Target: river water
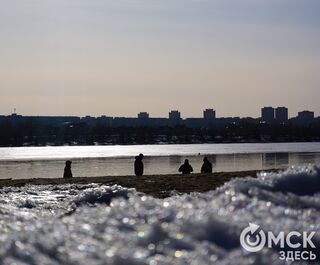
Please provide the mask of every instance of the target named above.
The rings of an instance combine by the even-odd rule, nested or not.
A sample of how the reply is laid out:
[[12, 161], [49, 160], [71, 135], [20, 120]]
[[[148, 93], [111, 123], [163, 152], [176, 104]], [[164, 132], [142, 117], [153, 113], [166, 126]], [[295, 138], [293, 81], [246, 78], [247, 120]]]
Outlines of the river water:
[[180, 164], [183, 163], [184, 159], [188, 158], [195, 172], [199, 172], [201, 167], [203, 156], [207, 155], [213, 164], [214, 171], [231, 171], [252, 170], [280, 168], [281, 169], [293, 165], [320, 164], [320, 143], [267, 143], [265, 144], [202, 144], [180, 145], [138, 145], [116, 146], [73, 146], [51, 147], [34, 147], [0, 148], [0, 178], [11, 178], [15, 179], [24, 178], [53, 178], [62, 177], [65, 160], [70, 159], [73, 161], [72, 168], [74, 176], [82, 177], [86, 176], [129, 175], [133, 174], [133, 167], [134, 157], [141, 152], [145, 155], [144, 163], [145, 167], [145, 174], [168, 174], [177, 173]]

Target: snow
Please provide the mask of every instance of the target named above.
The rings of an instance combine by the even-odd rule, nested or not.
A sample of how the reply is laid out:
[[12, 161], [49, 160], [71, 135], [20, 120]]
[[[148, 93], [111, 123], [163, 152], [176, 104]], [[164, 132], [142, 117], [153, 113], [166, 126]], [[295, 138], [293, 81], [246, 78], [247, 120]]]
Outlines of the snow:
[[[320, 170], [317, 166], [291, 167], [283, 173], [261, 173], [258, 178], [234, 179], [215, 191], [201, 194], [197, 193], [171, 197], [163, 200], [154, 198], [119, 186], [102, 186], [97, 184], [79, 185], [8, 187], [0, 189], [0, 264], [6, 265], [13, 264], [19, 265], [32, 264], [46, 265], [57, 264], [73, 264], [152, 265], [186, 264], [197, 265], [216, 264], [220, 265], [229, 264], [286, 264], [279, 257], [279, 250], [266, 248], [256, 253], [248, 253], [241, 247], [239, 239], [241, 231], [251, 223], [258, 224], [263, 230], [278, 233], [282, 231], [319, 231], [320, 221]], [[320, 237], [317, 233], [312, 241], [319, 247]]]

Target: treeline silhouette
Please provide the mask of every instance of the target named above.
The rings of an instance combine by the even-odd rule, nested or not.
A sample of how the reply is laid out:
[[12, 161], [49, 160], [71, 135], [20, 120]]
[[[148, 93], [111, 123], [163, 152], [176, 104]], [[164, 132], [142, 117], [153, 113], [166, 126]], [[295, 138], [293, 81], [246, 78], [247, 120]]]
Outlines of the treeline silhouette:
[[102, 125], [90, 125], [86, 123], [65, 124], [60, 126], [44, 125], [35, 124], [28, 122], [13, 123], [9, 120], [0, 122], [0, 146], [33, 146], [56, 145], [92, 145], [97, 144], [101, 145], [114, 144], [159, 144], [163, 143], [176, 144], [205, 143], [229, 143], [252, 142], [283, 142], [306, 141], [320, 141], [320, 123], [315, 123], [305, 126], [301, 126], [289, 124], [277, 124], [271, 125], [264, 123], [259, 123], [241, 122], [238, 124], [229, 124], [222, 127], [200, 128], [191, 128], [183, 126], [167, 127], [110, 127]]

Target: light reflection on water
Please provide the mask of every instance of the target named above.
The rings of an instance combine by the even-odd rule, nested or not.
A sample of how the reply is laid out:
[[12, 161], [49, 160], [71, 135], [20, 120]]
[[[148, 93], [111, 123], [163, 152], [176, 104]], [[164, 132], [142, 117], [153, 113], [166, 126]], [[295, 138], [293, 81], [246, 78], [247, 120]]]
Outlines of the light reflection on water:
[[[213, 164], [214, 171], [237, 171], [262, 169], [285, 168], [292, 165], [315, 164], [320, 164], [320, 153], [257, 153], [253, 154], [232, 154], [206, 155]], [[0, 161], [0, 178], [53, 178], [62, 177], [65, 160], [45, 160], [23, 161]], [[106, 158], [93, 158], [73, 159], [72, 169], [74, 177], [117, 175], [133, 175], [133, 165], [134, 159], [131, 157], [108, 157]], [[183, 162], [185, 158], [188, 158], [195, 172], [199, 172], [201, 167], [203, 155], [191, 156], [176, 156], [146, 156], [144, 160], [145, 174], [151, 175], [154, 174], [168, 174], [177, 173], [179, 166]]]
[[0, 161], [19, 160], [45, 160], [54, 159], [56, 160], [70, 158], [82, 158], [125, 157], [133, 157], [140, 153], [144, 153], [148, 156], [180, 156], [204, 154], [214, 154], [218, 155], [225, 154], [246, 154], [269, 153], [320, 153], [320, 143], [315, 143], [310, 142], [306, 143], [260, 143], [224, 144], [208, 144], [154, 145], [134, 145], [96, 146], [68, 146], [46, 147], [27, 147], [5, 148], [0, 148]]

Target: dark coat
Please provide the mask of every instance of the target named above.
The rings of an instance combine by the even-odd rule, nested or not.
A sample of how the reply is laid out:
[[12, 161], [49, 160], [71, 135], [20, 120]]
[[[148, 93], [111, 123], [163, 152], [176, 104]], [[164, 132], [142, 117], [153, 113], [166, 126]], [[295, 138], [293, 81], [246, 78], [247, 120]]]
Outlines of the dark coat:
[[212, 163], [208, 161], [205, 161], [202, 166], [201, 169], [201, 173], [212, 173]]
[[64, 178], [72, 178], [73, 177], [72, 174], [71, 167], [69, 166], [65, 166], [64, 171], [63, 179]]
[[141, 157], [137, 156], [135, 157], [134, 168], [134, 172], [136, 176], [142, 176], [144, 172], [144, 167]]
[[189, 164], [184, 163], [184, 164], [180, 166], [179, 171], [180, 172], [182, 172], [182, 174], [189, 174], [194, 171], [193, 170], [193, 169], [191, 165]]

